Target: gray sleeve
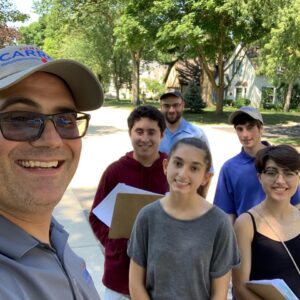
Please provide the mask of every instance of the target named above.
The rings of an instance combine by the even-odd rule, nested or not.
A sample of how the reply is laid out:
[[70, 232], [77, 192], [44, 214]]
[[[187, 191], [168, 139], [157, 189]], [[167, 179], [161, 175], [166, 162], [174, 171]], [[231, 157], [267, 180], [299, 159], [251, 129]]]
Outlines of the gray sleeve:
[[147, 266], [147, 259], [148, 239], [147, 220], [146, 216], [143, 208], [139, 213], [134, 224], [130, 239], [129, 239], [127, 252], [128, 256], [132, 259], [139, 265], [144, 268], [148, 267]]
[[224, 275], [234, 267], [240, 263], [240, 257], [235, 234], [233, 228], [232, 224], [230, 222], [228, 217], [222, 212], [222, 216], [220, 216], [221, 221], [220, 222], [218, 231], [215, 238], [212, 259], [210, 269], [210, 274], [212, 278], [220, 277]]

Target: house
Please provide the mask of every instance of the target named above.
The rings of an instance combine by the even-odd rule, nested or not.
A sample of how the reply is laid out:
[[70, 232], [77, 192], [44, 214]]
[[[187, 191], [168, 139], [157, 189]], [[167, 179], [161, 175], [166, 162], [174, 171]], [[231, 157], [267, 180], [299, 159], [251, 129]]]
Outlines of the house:
[[230, 58], [226, 63], [225, 68], [225, 83], [227, 86], [224, 97], [225, 101], [231, 100], [235, 101], [239, 99], [246, 99], [250, 100], [250, 104], [255, 107], [259, 107], [262, 101], [266, 104], [274, 104], [276, 99], [276, 89], [266, 77], [257, 74], [258, 48], [242, 49], [239, 44]]
[[212, 95], [212, 88], [210, 83], [207, 77], [201, 68], [200, 63], [198, 59], [189, 59], [185, 60], [179, 60], [170, 65], [166, 73], [164, 80], [166, 90], [174, 89], [179, 91], [184, 94], [188, 85], [190, 81], [196, 82], [201, 88], [201, 93], [203, 101], [207, 103], [211, 103]]

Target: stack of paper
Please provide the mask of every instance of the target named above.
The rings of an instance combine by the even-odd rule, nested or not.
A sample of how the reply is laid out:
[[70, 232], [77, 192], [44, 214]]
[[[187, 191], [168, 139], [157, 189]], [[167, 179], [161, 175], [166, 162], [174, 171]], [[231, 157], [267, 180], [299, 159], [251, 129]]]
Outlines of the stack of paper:
[[110, 228], [109, 234], [109, 238], [129, 238], [131, 233], [132, 227], [138, 213], [142, 207], [158, 199], [163, 197], [163, 195], [140, 189], [127, 185], [123, 183], [119, 183], [103, 200], [100, 204], [93, 209], [93, 213], [104, 223]]
[[246, 286], [253, 292], [263, 299], [266, 300], [299, 300], [297, 297], [285, 282], [284, 280], [280, 279], [274, 279], [270, 280], [254, 280], [246, 282]]

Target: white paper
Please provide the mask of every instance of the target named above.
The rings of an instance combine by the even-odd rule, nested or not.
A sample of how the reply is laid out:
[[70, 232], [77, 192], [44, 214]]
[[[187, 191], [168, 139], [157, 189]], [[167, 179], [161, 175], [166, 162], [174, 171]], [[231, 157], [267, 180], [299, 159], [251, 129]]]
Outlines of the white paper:
[[98, 219], [102, 221], [105, 224], [110, 227], [111, 225], [113, 213], [117, 195], [119, 193], [123, 193], [144, 194], [149, 194], [154, 195], [158, 194], [145, 190], [137, 188], [127, 185], [123, 183], [118, 183], [112, 191], [94, 208], [92, 212], [96, 215]]
[[268, 280], [253, 280], [246, 282], [250, 284], [270, 285], [271, 285], [277, 288], [277, 289], [286, 299], [291, 300], [299, 300], [297, 297], [285, 282], [283, 279], [272, 279]]

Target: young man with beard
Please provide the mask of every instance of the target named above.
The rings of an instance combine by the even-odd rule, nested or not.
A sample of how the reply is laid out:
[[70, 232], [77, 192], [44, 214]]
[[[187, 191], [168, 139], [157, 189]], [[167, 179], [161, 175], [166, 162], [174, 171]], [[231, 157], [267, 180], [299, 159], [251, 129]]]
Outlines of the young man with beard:
[[[159, 146], [166, 126], [164, 118], [160, 111], [154, 107], [149, 105], [136, 107], [130, 114], [127, 120], [129, 135], [133, 147], [133, 151], [128, 152], [118, 160], [109, 165], [102, 175], [93, 203], [92, 210], [105, 198], [118, 183], [123, 183], [138, 188], [161, 194], [165, 194], [168, 190], [168, 184], [163, 169], [163, 160], [167, 157], [165, 153], [159, 153]], [[102, 281], [106, 287], [104, 300], [123, 300], [129, 298], [129, 285], [128, 287], [129, 265], [130, 260], [127, 254], [127, 247], [128, 239], [123, 238], [119, 239], [108, 239], [109, 227], [102, 222], [91, 212], [89, 220], [94, 233], [104, 247], [105, 251], [104, 273]]]
[[182, 115], [185, 107], [185, 103], [181, 94], [177, 91], [168, 91], [160, 96], [160, 109], [165, 119], [167, 127], [160, 145], [160, 151], [169, 154], [170, 150], [175, 143], [179, 140], [183, 138], [194, 137], [201, 139], [209, 146], [208, 140], [203, 130], [198, 127], [193, 125], [184, 119]]
[[[269, 145], [266, 141], [261, 141], [263, 130], [263, 119], [258, 109], [248, 106], [244, 106], [230, 115], [229, 122], [233, 124], [242, 147], [241, 152], [237, 155], [225, 162], [221, 169], [219, 176], [214, 199], [214, 204], [224, 210], [229, 216], [233, 223], [238, 216], [261, 202], [265, 198], [265, 194], [260, 183], [255, 166], [255, 158], [258, 151]], [[297, 192], [292, 198], [292, 203], [297, 205], [300, 201], [300, 189], [298, 188]]]
[[60, 201], [77, 168], [81, 150], [81, 138], [85, 135], [91, 115], [79, 112], [92, 110], [100, 107], [103, 101], [102, 89], [96, 77], [83, 65], [71, 60], [54, 60], [40, 49], [34, 46], [23, 45], [0, 48], [0, 220], [0, 298], [7, 300], [38, 300], [45, 299], [49, 300], [100, 299], [83, 260], [74, 253], [68, 244], [68, 234], [52, 215], [54, 208]]

